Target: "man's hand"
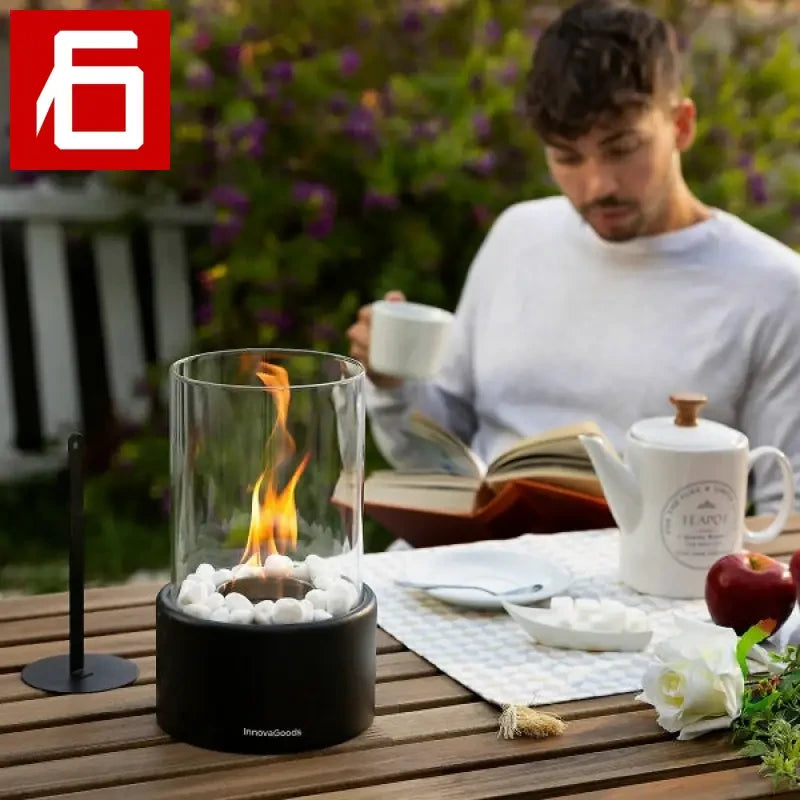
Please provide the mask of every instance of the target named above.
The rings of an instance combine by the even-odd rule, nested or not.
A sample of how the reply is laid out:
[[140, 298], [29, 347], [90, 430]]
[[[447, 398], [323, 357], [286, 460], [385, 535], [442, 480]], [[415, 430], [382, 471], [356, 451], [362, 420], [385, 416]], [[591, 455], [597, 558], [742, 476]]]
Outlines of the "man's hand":
[[[366, 305], [360, 309], [355, 323], [348, 329], [347, 334], [350, 344], [350, 356], [360, 361], [366, 365], [370, 380], [377, 386], [381, 388], [393, 388], [402, 385], [402, 379], [395, 378], [375, 373], [369, 370], [369, 348], [372, 310], [371, 305]], [[404, 301], [405, 297], [402, 292], [394, 290], [387, 293], [384, 299], [388, 301]]]

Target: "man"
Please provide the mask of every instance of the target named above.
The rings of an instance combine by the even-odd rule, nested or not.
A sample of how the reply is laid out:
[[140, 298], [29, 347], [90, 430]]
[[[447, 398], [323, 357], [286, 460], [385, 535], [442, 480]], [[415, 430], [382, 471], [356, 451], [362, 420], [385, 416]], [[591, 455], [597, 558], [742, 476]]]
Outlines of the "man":
[[[668, 396], [677, 391], [703, 392], [710, 399], [702, 415], [744, 431], [752, 447], [769, 443], [785, 451], [800, 477], [800, 256], [726, 212], [705, 206], [688, 188], [681, 171], [680, 154], [691, 145], [695, 132], [695, 105], [682, 94], [675, 35], [666, 24], [646, 10], [613, 2], [580, 2], [564, 12], [543, 34], [533, 60], [526, 93], [531, 119], [544, 144], [549, 169], [563, 196], [517, 203], [499, 217], [472, 262], [458, 307], [447, 359], [435, 381], [401, 383], [372, 374], [367, 403], [376, 440], [389, 460], [400, 465], [412, 457], [403, 430], [407, 411], [417, 406], [437, 419], [488, 459], [519, 437], [585, 419], [594, 419], [620, 450], [628, 427], [639, 418], [671, 414]], [[780, 495], [779, 470], [768, 462], [756, 467], [752, 498], [760, 512], [775, 507]], [[352, 355], [368, 363], [369, 307], [348, 332]]]

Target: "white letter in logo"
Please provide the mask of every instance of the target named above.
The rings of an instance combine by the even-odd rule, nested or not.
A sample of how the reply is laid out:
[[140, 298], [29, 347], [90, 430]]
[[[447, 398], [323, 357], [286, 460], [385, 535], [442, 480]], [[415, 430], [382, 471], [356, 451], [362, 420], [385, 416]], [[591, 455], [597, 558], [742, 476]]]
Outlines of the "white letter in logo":
[[[137, 150], [144, 143], [144, 99], [142, 70], [135, 66], [75, 66], [72, 62], [72, 52], [76, 49], [136, 49], [139, 40], [133, 31], [76, 31], [59, 31], [54, 38], [54, 66], [36, 102], [37, 136], [50, 108], [54, 106], [54, 140], [56, 147], [62, 150]], [[73, 87], [77, 85], [125, 85], [125, 129], [121, 131], [73, 131]]]

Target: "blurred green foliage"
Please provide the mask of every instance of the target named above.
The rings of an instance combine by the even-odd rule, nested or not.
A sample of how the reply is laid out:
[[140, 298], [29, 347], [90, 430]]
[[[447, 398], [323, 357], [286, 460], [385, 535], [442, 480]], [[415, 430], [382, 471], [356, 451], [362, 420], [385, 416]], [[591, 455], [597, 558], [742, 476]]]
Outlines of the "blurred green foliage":
[[[210, 198], [216, 215], [208, 244], [195, 253], [199, 299], [195, 351], [238, 346], [289, 346], [346, 352], [345, 332], [359, 306], [396, 287], [415, 300], [453, 307], [471, 259], [496, 215], [512, 202], [556, 192], [521, 102], [525, 76], [537, 39], [558, 5], [517, 0], [177, 0], [152, 0], [135, 5], [170, 8], [172, 19], [172, 168], [167, 174], [117, 173], [115, 184], [148, 199], [167, 190], [186, 202]], [[705, 0], [666, 0], [647, 4], [676, 24], [688, 66], [687, 88], [698, 104], [698, 137], [683, 161], [688, 182], [705, 202], [729, 210], [795, 247], [800, 241], [800, 58], [797, 26], [788, 26], [789, 8], [778, 1], [754, 17], [743, 4]], [[130, 437], [113, 456], [107, 470], [91, 479], [88, 496], [89, 524], [104, 550], [97, 571], [115, 579], [135, 564], [167, 563], [168, 458], [165, 429], [152, 424], [146, 433]], [[388, 541], [378, 528], [367, 526], [367, 549], [380, 549]], [[370, 442], [368, 468], [381, 464]]]

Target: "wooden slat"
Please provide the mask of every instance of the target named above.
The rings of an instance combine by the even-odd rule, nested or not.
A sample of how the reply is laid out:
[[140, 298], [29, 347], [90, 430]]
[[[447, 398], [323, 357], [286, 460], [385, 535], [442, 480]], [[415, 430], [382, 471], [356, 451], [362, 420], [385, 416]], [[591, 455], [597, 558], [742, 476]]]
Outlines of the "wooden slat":
[[[89, 653], [104, 653], [130, 657], [152, 655], [155, 650], [155, 631], [150, 630], [129, 633], [87, 637], [85, 641], [85, 651]], [[67, 644], [64, 640], [5, 647], [0, 647], [0, 673], [19, 670], [30, 662], [46, 657], [66, 653], [68, 649]]]
[[[438, 672], [433, 665], [411, 652], [381, 654], [377, 656], [376, 680], [380, 683], [422, 677], [434, 676]], [[0, 675], [0, 703], [14, 701], [47, 697], [46, 693], [30, 687], [21, 680], [18, 672]], [[154, 655], [131, 659], [139, 669], [137, 684], [155, 683], [156, 674], [156, 660]]]
[[[157, 728], [153, 713], [117, 719], [83, 722], [0, 734], [0, 766], [15, 763], [27, 763], [141, 746], [169, 741], [167, 735], [156, 736]], [[419, 741], [431, 738], [492, 731], [497, 729], [499, 711], [483, 701], [376, 716], [369, 739], [371, 743], [388, 738], [395, 742]], [[645, 710], [644, 704], [636, 702], [633, 694], [564, 703], [546, 707], [567, 721]], [[358, 737], [354, 742], [358, 743], [364, 737]]]
[[[152, 606], [141, 606], [130, 609], [92, 612], [86, 615], [86, 652], [111, 653], [122, 656], [137, 656], [150, 655], [155, 652], [154, 610]], [[0, 623], [0, 673], [22, 668], [32, 661], [65, 652], [68, 625], [67, 617], [42, 617], [34, 626], [19, 621]], [[401, 652], [404, 648], [398, 641], [379, 628], [376, 635], [377, 653]], [[110, 633], [113, 631], [126, 631], [123, 633]]]
[[[426, 741], [370, 748], [369, 759], [351, 750], [294, 758], [258, 757], [208, 752], [179, 743], [127, 750], [123, 759], [117, 752], [5, 768], [0, 798], [15, 798], [24, 790], [34, 794], [85, 789], [101, 789], [103, 800], [144, 798], [148, 799], [190, 797], [194, 800], [239, 796], [256, 788], [262, 798], [286, 797], [301, 792], [335, 790], [377, 782], [435, 774], [441, 771], [469, 770], [594, 750], [659, 741], [664, 735], [649, 712], [637, 712], [617, 717], [590, 718], [572, 723], [568, 735], [545, 740], [521, 739], [510, 741], [499, 739], [494, 733], [470, 734], [437, 740], [434, 747]], [[262, 765], [270, 764], [266, 773]]]
[[774, 792], [771, 782], [760, 775], [756, 766], [740, 768], [664, 780], [649, 782], [644, 787], [638, 784], [630, 786], [586, 792], [570, 796], [572, 800], [640, 800], [644, 797], [648, 800], [676, 800], [676, 798], [702, 798], [702, 800], [747, 800], [764, 797], [798, 797], [798, 790], [786, 790]]
[[[121, 586], [87, 588], [84, 594], [84, 607], [87, 612], [152, 604], [163, 583], [137, 583]], [[68, 593], [63, 592], [46, 594], [21, 596], [4, 598], [0, 604], [0, 622], [21, 619], [30, 620], [41, 617], [56, 615], [64, 615], [68, 613]]]
[[[483, 800], [487, 798], [529, 800], [559, 796], [575, 797], [574, 790], [593, 787], [609, 787], [608, 798], [618, 798], [616, 787], [636, 784], [630, 799], [649, 800], [649, 781], [662, 777], [699, 773], [741, 767], [746, 761], [738, 756], [722, 738], [713, 740], [673, 741], [552, 758], [536, 764], [524, 763], [487, 769], [478, 764], [472, 771], [454, 770], [449, 774], [414, 780], [404, 780], [381, 784], [362, 782], [363, 787], [325, 793], [326, 800], [449, 800]], [[232, 771], [204, 779], [204, 786], [210, 781], [223, 793], [223, 780], [236, 773]], [[160, 794], [155, 790], [151, 800], [176, 800], [190, 797], [189, 793]], [[294, 800], [312, 800], [317, 794], [290, 795], [269, 793], [257, 796], [267, 798], [290, 797]], [[131, 793], [128, 800], [147, 797], [145, 790], [155, 788], [159, 784], [143, 784], [141, 794]], [[89, 793], [67, 797], [84, 800], [99, 800], [100, 794]], [[224, 796], [240, 798], [255, 796], [238, 791], [239, 782], [237, 773], [236, 792]], [[671, 797], [707, 799], [705, 795], [676, 794]], [[107, 797], [111, 800], [116, 796], [109, 790]]]
[[[89, 612], [85, 614], [85, 635], [90, 636], [98, 636], [107, 634], [146, 630], [155, 630], [155, 605], [105, 611]], [[0, 623], [0, 644], [7, 646], [38, 642], [63, 641], [68, 637], [68, 616], [53, 616], [39, 619], [33, 624], [26, 620]]]
[[[155, 685], [143, 684], [91, 695], [64, 695], [10, 702], [0, 704], [0, 733], [39, 727], [152, 712], [155, 707]], [[469, 690], [444, 675], [376, 684], [376, 711], [380, 714], [392, 713], [468, 702], [474, 697]]]
[[158, 359], [166, 363], [183, 354], [190, 343], [192, 329], [188, 263], [184, 238], [179, 228], [156, 225], [151, 229], [151, 244], [153, 267], [153, 285]]
[[13, 383], [13, 376], [11, 370], [10, 348], [7, 331], [6, 306], [2, 261], [0, 261], [0, 458], [12, 445], [16, 432], [14, 403], [11, 390]]
[[78, 384], [76, 351], [72, 318], [71, 300], [68, 287], [65, 234], [60, 224], [48, 222], [29, 222], [25, 227], [26, 259], [30, 284], [33, 336], [37, 367], [37, 382], [42, 413], [43, 432], [46, 436], [58, 439], [64, 438], [65, 433], [80, 422], [80, 402]]
[[121, 234], [100, 233], [94, 237], [94, 249], [107, 369], [114, 410], [121, 418], [139, 422], [145, 418], [148, 412], [148, 399], [136, 394], [136, 384], [146, 378], [146, 368], [143, 343], [143, 332], [138, 305], [134, 300], [136, 293], [133, 264], [129, 240]]

